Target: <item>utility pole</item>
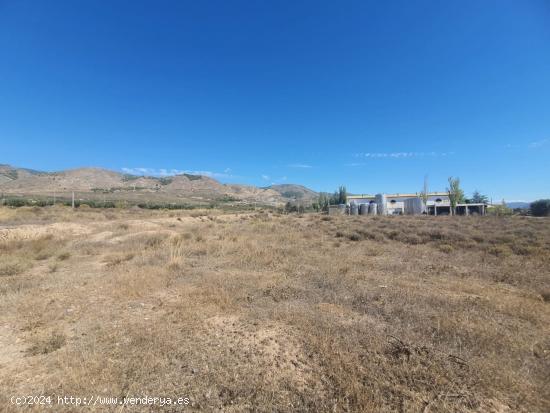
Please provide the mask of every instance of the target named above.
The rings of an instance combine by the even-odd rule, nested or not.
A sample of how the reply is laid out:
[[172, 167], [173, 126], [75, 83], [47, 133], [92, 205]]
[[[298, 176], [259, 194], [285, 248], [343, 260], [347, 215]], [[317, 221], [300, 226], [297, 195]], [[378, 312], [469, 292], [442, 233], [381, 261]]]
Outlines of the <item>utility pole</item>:
[[53, 200], [53, 205], [57, 204], [56, 203], [56, 192], [54, 189]]
[[74, 210], [75, 206], [75, 194], [73, 190], [72, 192], [72, 207]]

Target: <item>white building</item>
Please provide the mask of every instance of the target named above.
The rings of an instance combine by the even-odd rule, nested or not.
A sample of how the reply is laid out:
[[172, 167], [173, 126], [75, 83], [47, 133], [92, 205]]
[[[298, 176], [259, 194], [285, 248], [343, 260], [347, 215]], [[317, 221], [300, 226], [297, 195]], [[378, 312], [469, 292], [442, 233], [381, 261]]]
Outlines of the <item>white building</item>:
[[[412, 193], [404, 194], [350, 195], [347, 198], [349, 203], [362, 204], [368, 204], [377, 203], [378, 214], [385, 215], [399, 215], [403, 214], [412, 215], [420, 214], [437, 215], [448, 215], [451, 211], [451, 205], [448, 193], [444, 192], [433, 192], [428, 194], [426, 206], [424, 204], [419, 193]], [[479, 214], [484, 216], [486, 209], [486, 204], [457, 204], [457, 214], [462, 215]]]

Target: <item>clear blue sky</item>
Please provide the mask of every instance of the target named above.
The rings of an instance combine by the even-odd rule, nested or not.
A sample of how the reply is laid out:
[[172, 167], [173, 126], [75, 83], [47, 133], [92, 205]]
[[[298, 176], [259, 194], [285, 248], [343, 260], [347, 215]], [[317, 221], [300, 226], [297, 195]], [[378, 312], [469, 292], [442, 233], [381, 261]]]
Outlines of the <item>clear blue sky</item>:
[[420, 191], [424, 175], [429, 174], [430, 189], [445, 189], [447, 176], [459, 176], [467, 193], [477, 188], [496, 199], [527, 200], [550, 196], [550, 2], [546, 0], [376, 1], [46, 1], [0, 0], [0, 163], [47, 170], [92, 166], [163, 174], [173, 171], [208, 171], [222, 181], [268, 185], [274, 182], [300, 183], [317, 190], [331, 190], [343, 183], [354, 193]]

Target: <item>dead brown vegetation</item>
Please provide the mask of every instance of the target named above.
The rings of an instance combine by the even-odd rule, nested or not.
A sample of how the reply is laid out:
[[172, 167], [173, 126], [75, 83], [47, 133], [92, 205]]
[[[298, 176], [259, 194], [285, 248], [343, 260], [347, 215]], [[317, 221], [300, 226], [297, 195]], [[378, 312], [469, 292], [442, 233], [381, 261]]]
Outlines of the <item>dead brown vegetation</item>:
[[[550, 407], [550, 220], [512, 217], [333, 217], [318, 215], [280, 215], [265, 211], [229, 215], [216, 211], [167, 212], [157, 211], [71, 211], [62, 207], [39, 210], [0, 210], [0, 330], [0, 402], [6, 411], [19, 411], [2, 397], [19, 394], [84, 395], [120, 396], [129, 395], [189, 396], [192, 410], [221, 411], [293, 411], [546, 412]], [[87, 411], [115, 411], [114, 407], [87, 407]], [[56, 406], [55, 411], [76, 411], [72, 406]], [[145, 405], [131, 411], [151, 411]]]

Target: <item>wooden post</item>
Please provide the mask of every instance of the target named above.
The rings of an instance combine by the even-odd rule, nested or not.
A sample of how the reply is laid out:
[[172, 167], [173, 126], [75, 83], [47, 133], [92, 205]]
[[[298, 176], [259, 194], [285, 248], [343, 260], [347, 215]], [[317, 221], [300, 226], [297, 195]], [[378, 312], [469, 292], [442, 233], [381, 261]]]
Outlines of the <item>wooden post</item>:
[[73, 190], [72, 195], [72, 207], [74, 210], [75, 206], [75, 195]]

